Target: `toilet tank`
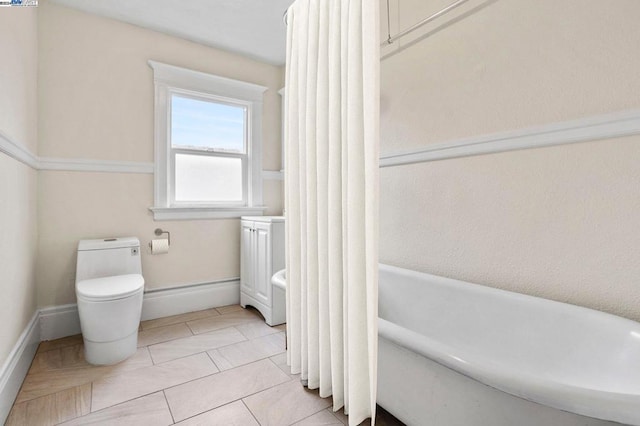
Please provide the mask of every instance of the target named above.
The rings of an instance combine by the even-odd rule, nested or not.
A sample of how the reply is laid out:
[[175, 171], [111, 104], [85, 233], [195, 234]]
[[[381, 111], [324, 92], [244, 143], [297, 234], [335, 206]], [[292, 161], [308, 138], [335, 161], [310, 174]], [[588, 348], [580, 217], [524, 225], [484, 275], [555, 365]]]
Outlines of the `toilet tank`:
[[81, 240], [78, 245], [76, 275], [76, 283], [83, 280], [117, 275], [134, 274], [141, 274], [142, 270], [141, 266], [140, 243], [136, 237], [125, 237], [123, 238], [111, 238], [95, 240]]

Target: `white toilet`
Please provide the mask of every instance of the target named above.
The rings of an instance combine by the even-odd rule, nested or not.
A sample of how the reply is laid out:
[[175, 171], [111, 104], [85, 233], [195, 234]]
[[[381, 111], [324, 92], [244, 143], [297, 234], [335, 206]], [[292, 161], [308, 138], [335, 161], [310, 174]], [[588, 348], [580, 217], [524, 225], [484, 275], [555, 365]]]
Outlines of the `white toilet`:
[[78, 245], [76, 276], [76, 294], [85, 351], [85, 360], [91, 364], [100, 365], [115, 364], [127, 358], [137, 351], [137, 334], [141, 316], [144, 285], [144, 279], [141, 274], [140, 241], [134, 237], [97, 240], [81, 240]]

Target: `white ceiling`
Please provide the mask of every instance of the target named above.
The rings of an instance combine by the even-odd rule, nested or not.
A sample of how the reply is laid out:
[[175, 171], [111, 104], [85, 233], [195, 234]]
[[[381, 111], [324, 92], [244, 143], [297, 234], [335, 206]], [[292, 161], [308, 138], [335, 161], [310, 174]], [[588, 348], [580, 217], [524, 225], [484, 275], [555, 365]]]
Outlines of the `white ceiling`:
[[190, 40], [202, 44], [233, 52], [276, 65], [283, 65], [285, 61], [286, 29], [282, 19], [284, 13], [293, 0], [119, 0], [51, 0], [55, 3], [128, 23]]

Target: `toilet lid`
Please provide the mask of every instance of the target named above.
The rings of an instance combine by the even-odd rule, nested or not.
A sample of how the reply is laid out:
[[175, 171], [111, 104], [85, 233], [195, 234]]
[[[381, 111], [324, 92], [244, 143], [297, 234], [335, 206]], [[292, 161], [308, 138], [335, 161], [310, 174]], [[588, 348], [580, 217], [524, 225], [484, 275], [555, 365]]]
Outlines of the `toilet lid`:
[[97, 301], [118, 299], [127, 297], [141, 290], [144, 286], [144, 278], [139, 274], [129, 274], [127, 275], [122, 275], [91, 279], [81, 281], [76, 284], [76, 290], [77, 296], [86, 299]]

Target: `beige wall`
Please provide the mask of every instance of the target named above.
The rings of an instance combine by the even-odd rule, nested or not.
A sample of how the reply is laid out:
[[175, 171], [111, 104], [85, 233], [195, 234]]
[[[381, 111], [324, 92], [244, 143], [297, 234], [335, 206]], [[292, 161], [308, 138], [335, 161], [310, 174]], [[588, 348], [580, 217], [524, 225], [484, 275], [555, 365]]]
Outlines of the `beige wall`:
[[0, 132], [13, 141], [21, 145], [31, 152], [35, 154], [37, 147], [37, 13], [35, 8], [14, 8], [8, 9], [2, 9], [0, 15]]
[[[36, 310], [35, 272], [35, 262], [37, 238], [37, 223], [36, 218], [37, 172], [24, 164], [0, 152], [0, 260], [0, 337], [0, 363], [4, 362]], [[37, 16], [35, 8], [1, 8], [0, 16], [0, 132], [12, 141], [25, 147], [33, 152], [36, 148], [37, 130], [36, 118], [37, 64]]]
[[[39, 153], [45, 157], [75, 158], [153, 162], [153, 74], [147, 63], [149, 59], [262, 85], [269, 88], [264, 98], [263, 135], [263, 170], [280, 170], [280, 97], [277, 92], [282, 82], [282, 69], [173, 37], [41, 1], [39, 9], [40, 28], [39, 55], [40, 134]], [[153, 175], [138, 174], [64, 172], [40, 172], [40, 238], [38, 262], [38, 302], [40, 306], [74, 303], [75, 250], [79, 239], [132, 235], [139, 237], [143, 246], [143, 271], [148, 289], [210, 281], [239, 276], [239, 220], [154, 221], [148, 209], [153, 204]], [[146, 248], [157, 226], [170, 231], [172, 245], [169, 254], [151, 256]], [[264, 182], [264, 198], [269, 214], [281, 214], [281, 190], [278, 182]]]
[[[381, 170], [381, 261], [388, 263], [603, 310], [640, 321], [640, 250], [637, 237], [640, 233], [640, 136], [386, 168]], [[640, 1], [622, 0], [613, 3], [594, 0], [535, 0], [490, 1], [468, 14], [470, 6], [423, 30], [431, 36], [411, 44], [408, 40], [382, 62], [382, 153], [386, 153], [461, 138], [585, 117], [615, 111], [640, 108], [639, 54], [640, 30], [635, 18], [640, 12]], [[401, 0], [391, 24], [402, 29], [446, 5], [448, 1]]]

